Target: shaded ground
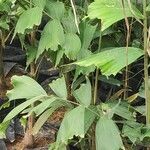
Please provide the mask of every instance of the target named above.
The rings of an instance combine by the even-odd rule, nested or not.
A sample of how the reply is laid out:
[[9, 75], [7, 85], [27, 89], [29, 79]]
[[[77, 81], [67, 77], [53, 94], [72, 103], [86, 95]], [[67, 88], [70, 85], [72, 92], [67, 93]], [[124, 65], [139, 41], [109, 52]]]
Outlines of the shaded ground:
[[[65, 109], [64, 108], [60, 108], [60, 109], [53, 113], [53, 114], [44, 125], [39, 132], [35, 137], [34, 147], [31, 149], [29, 150], [47, 150], [49, 145], [50, 144], [54, 142], [55, 141], [57, 132], [63, 117], [65, 113]], [[16, 139], [13, 143], [11, 143], [7, 141], [6, 144], [8, 150], [22, 150], [23, 145], [22, 140], [23, 142], [23, 136], [18, 135], [17, 134]]]

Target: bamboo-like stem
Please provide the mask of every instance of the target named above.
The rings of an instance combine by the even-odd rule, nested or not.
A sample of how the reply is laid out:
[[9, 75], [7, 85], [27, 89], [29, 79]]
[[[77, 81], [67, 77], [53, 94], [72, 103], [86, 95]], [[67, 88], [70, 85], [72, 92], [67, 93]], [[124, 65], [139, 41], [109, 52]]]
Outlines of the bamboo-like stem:
[[[24, 146], [25, 148], [29, 147], [33, 147], [34, 141], [34, 137], [32, 133], [32, 131], [35, 121], [35, 115], [33, 112], [28, 118], [27, 126], [27, 130], [25, 135], [24, 138]], [[30, 65], [30, 76], [33, 78], [35, 78], [36, 74], [35, 76], [36, 66], [34, 60]], [[35, 36], [34, 27], [33, 30], [31, 33], [29, 38], [30, 42], [31, 45], [35, 46]], [[32, 8], [32, 4], [33, 5], [31, 0], [30, 1], [30, 8]], [[33, 109], [34, 107], [34, 102], [30, 107]]]
[[[94, 106], [95, 105], [97, 100], [97, 96], [98, 86], [98, 80], [99, 72], [99, 68], [97, 68], [96, 70], [95, 81], [94, 90], [94, 94], [93, 98], [94, 96], [93, 101]], [[102, 37], [101, 30], [100, 31], [99, 44], [98, 48], [98, 52], [100, 52], [101, 46]]]
[[143, 30], [144, 34], [144, 71], [145, 87], [145, 92], [146, 108], [146, 123], [148, 127], [150, 124], [150, 92], [148, 86], [148, 78], [149, 80], [148, 73], [148, 60], [147, 45], [147, 16], [146, 12], [147, 0], [143, 0], [143, 8], [144, 22], [144, 26]]
[[[31, 147], [33, 147], [34, 141], [34, 137], [32, 133], [32, 131], [35, 121], [35, 114], [33, 113], [28, 117], [27, 128], [24, 138], [23, 145], [24, 143], [24, 148]], [[34, 62], [33, 61], [30, 65], [30, 76], [33, 78], [35, 78], [36, 74], [35, 75], [36, 66]], [[35, 43], [35, 32], [31, 32], [30, 41], [31, 45], [33, 45], [34, 47]], [[33, 109], [34, 107], [34, 102], [30, 107]]]
[[[148, 39], [147, 34], [147, 16], [146, 12], [147, 0], [143, 0], [143, 8], [144, 22], [144, 26], [143, 30], [144, 34], [144, 70], [145, 86], [145, 93], [146, 109], [146, 125], [149, 126], [150, 126], [150, 93], [148, 85], [149, 76], [148, 75], [148, 58], [147, 47], [148, 49], [147, 45], [148, 47], [147, 42], [147, 37]], [[147, 147], [147, 150], [150, 150], [150, 147]]]
[[126, 14], [125, 7], [125, 2], [126, 1], [122, 0], [122, 3], [123, 11], [125, 19], [125, 23], [127, 31], [126, 40], [126, 66], [125, 75], [125, 79], [124, 87], [125, 89], [124, 94], [124, 98], [125, 100], [128, 96], [128, 75], [129, 77], [128, 73], [129, 69], [128, 64], [128, 49], [130, 37], [130, 27], [128, 19]]
[[76, 11], [73, 0], [70, 0], [73, 11], [74, 15], [75, 26], [76, 25], [78, 33], [80, 34], [80, 32], [78, 22]]
[[[99, 68], [96, 68], [95, 81], [94, 88], [93, 99], [93, 103], [95, 106], [97, 99], [98, 85], [98, 80], [99, 72]], [[94, 123], [92, 127], [93, 132], [92, 133], [92, 139], [91, 148], [92, 150], [96, 150], [96, 144], [95, 140], [96, 142], [95, 136], [95, 132], [96, 124]], [[100, 29], [100, 35], [99, 40], [98, 51], [96, 52], [100, 52], [101, 48], [102, 34]]]
[[0, 97], [3, 98], [5, 97], [6, 89], [7, 91], [6, 87], [5, 78], [4, 71], [3, 56], [3, 50], [5, 46], [3, 38], [2, 32], [0, 29]]
[[2, 40], [2, 36], [0, 36], [0, 86], [4, 85], [3, 84], [4, 78], [4, 74], [3, 61], [3, 47]]

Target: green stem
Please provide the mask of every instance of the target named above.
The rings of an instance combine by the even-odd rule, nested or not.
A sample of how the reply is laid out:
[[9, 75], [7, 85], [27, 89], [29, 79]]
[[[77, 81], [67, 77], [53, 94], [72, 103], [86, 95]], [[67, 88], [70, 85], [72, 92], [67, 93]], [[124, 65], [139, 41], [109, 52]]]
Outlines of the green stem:
[[145, 92], [146, 108], [146, 123], [148, 127], [150, 124], [150, 95], [148, 85], [148, 78], [149, 80], [148, 71], [148, 60], [147, 45], [147, 16], [146, 12], [147, 0], [143, 0], [143, 8], [144, 22], [144, 26], [143, 30], [144, 34], [144, 70], [145, 86]]
[[96, 69], [95, 81], [94, 90], [94, 94], [93, 103], [95, 106], [97, 99], [97, 95], [98, 87], [98, 83], [99, 69], [97, 67]]
[[[94, 96], [93, 101], [94, 106], [95, 105], [97, 100], [97, 96], [98, 86], [98, 80], [99, 72], [99, 68], [97, 68], [96, 70], [95, 81], [94, 90], [94, 94], [93, 98]], [[100, 32], [99, 43], [98, 52], [100, 52], [101, 46], [101, 42], [102, 38], [101, 29]]]
[[[95, 82], [94, 89], [94, 94], [93, 103], [95, 106], [97, 99], [98, 85], [98, 80], [99, 72], [99, 68], [96, 68]], [[97, 124], [93, 123], [92, 130], [92, 139], [91, 148], [92, 150], [96, 150], [96, 143], [95, 140], [96, 142], [95, 135], [95, 131], [96, 125]], [[100, 33], [99, 42], [98, 51], [96, 52], [100, 52], [101, 48], [101, 44], [102, 38], [101, 30], [100, 29]]]

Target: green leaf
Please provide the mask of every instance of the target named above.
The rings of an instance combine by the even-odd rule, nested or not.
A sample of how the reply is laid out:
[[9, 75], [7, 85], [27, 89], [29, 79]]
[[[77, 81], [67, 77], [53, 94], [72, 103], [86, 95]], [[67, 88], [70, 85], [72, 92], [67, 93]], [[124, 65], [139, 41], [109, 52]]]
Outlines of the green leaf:
[[2, 18], [1, 16], [0, 21], [0, 28], [2, 28], [6, 30], [9, 30], [9, 26], [8, 22], [6, 18]]
[[64, 3], [57, 1], [58, 2], [51, 1], [47, 1], [46, 7], [46, 11], [53, 19], [62, 20], [60, 19], [64, 16], [65, 10]]
[[94, 106], [90, 106], [86, 109], [85, 110], [84, 122], [84, 126], [85, 134], [86, 134], [92, 124], [97, 116], [96, 114], [97, 112], [97, 108]]
[[77, 32], [77, 28], [75, 24], [74, 16], [71, 9], [69, 9], [65, 14], [65, 15], [62, 19], [61, 21], [63, 25], [64, 29], [66, 33], [76, 33]]
[[118, 102], [113, 101], [112, 102], [108, 102], [108, 106], [109, 106], [111, 110], [112, 108], [113, 113], [114, 113], [123, 118], [129, 120], [134, 120], [133, 114], [129, 109], [130, 107], [128, 103], [122, 101], [121, 104], [120, 102], [118, 106], [117, 103]]
[[[90, 50], [88, 50], [94, 35], [97, 25], [93, 26], [89, 24], [89, 23], [85, 21], [86, 22], [82, 22], [80, 25], [80, 31], [81, 29], [80, 37], [82, 45], [81, 50], [79, 52], [78, 56], [78, 60], [79, 60], [86, 57], [90, 56], [92, 53]], [[84, 68], [80, 67], [80, 69], [79, 70], [81, 71], [78, 71], [79, 73], [82, 72], [84, 75], [84, 71], [85, 73], [88, 72], [90, 71], [88, 70], [92, 70], [90, 69], [94, 67]]]
[[149, 12], [150, 12], [150, 4], [146, 7], [146, 11]]
[[33, 135], [37, 134], [38, 133], [40, 129], [50, 116], [58, 107], [56, 106], [51, 108], [50, 108], [43, 113], [38, 119], [35, 124], [33, 128]]
[[9, 100], [19, 99], [23, 99], [24, 98], [28, 99], [38, 96], [43, 95], [47, 95], [47, 94], [43, 88], [33, 79], [27, 76], [23, 75], [24, 76], [13, 76], [12, 79], [12, 83], [14, 87], [13, 89], [7, 92], [7, 97], [8, 95]]
[[143, 126], [143, 125], [136, 122], [132, 122], [130, 121], [129, 123], [129, 121], [125, 123], [122, 130], [123, 134], [123, 136], [128, 137], [133, 144], [135, 144], [135, 142], [139, 140], [142, 136], [142, 134], [141, 130]]
[[79, 137], [84, 138], [84, 114], [85, 108], [81, 106], [80, 106], [78, 107], [77, 107], [67, 113], [64, 118], [61, 124], [60, 128], [58, 132], [57, 141], [60, 142], [67, 144], [67, 142], [68, 140], [73, 138], [74, 134], [76, 136], [81, 136]]
[[[143, 127], [142, 133], [142, 137], [141, 135], [140, 138], [141, 142], [144, 138], [149, 138], [150, 136], [150, 128], [148, 127]], [[143, 133], [143, 131], [144, 131], [144, 132]]]
[[37, 47], [31, 46], [27, 46], [27, 52], [26, 50], [27, 59], [26, 64], [26, 68], [28, 68], [31, 63], [35, 61], [34, 60], [36, 59], [37, 49]]
[[79, 66], [76, 66], [75, 75], [74, 76], [74, 80], [76, 80], [78, 76], [82, 74], [86, 76], [87, 76], [92, 72], [94, 72], [95, 68], [95, 66], [93, 65], [91, 66], [85, 67], [81, 66], [83, 67]]
[[[113, 24], [125, 18], [124, 12], [123, 10], [122, 1], [118, 0], [95, 0], [95, 2], [91, 3], [88, 10], [88, 16], [92, 19], [96, 18], [101, 19], [102, 23], [102, 31], [103, 31], [109, 27]], [[131, 5], [132, 9], [131, 10], [130, 6], [129, 6], [127, 1], [125, 1], [125, 9], [126, 17], [135, 17], [139, 19], [142, 19], [143, 17], [139, 10], [136, 9], [135, 6]]]
[[2, 139], [6, 138], [6, 134], [5, 136], [6, 133], [6, 130], [8, 127], [10, 123], [10, 121], [6, 121], [8, 122], [0, 123], [0, 139]]
[[[38, 115], [42, 113], [44, 111], [45, 111], [38, 119], [35, 124], [33, 128], [33, 134], [37, 134], [40, 129], [50, 116], [54, 111], [60, 107], [64, 106], [68, 106], [69, 105], [65, 102], [62, 102], [61, 99], [52, 96], [52, 97], [49, 98], [40, 104], [32, 110], [30, 111], [33, 112], [33, 111], [37, 114], [38, 112]], [[45, 105], [46, 104], [48, 105]], [[41, 107], [38, 107], [39, 106]]]
[[47, 98], [45, 96], [41, 95], [36, 97], [35, 97], [28, 100], [17, 106], [11, 111], [10, 111], [6, 117], [5, 118], [3, 122], [6, 122], [10, 120], [16, 116], [21, 112], [27, 107], [34, 103], [34, 102]]
[[105, 116], [101, 117], [97, 123], [96, 128], [96, 149], [99, 150], [118, 150], [122, 148], [123, 148], [123, 144], [121, 139], [119, 131], [116, 125], [113, 121], [113, 120], [110, 119]]
[[32, 108], [34, 109], [31, 109], [28, 115], [31, 115], [33, 112], [37, 115], [35, 116], [38, 116], [43, 113], [46, 109], [50, 107], [53, 102], [55, 102], [56, 98], [57, 97], [51, 96], [49, 98], [43, 101], [39, 104], [36, 106]]
[[44, 8], [46, 4], [46, 0], [33, 0], [34, 5], [40, 7], [38, 8], [44, 9]]
[[[80, 32], [81, 30], [80, 37], [82, 45], [81, 49], [78, 54], [77, 60], [80, 60], [84, 58], [89, 57], [91, 56], [92, 52], [89, 50], [88, 49], [93, 38], [97, 25], [94, 26], [90, 25], [86, 20], [84, 23], [83, 21], [80, 25]], [[76, 69], [74, 79], [75, 81], [76, 79], [80, 74], [87, 75], [95, 70], [94, 64], [93, 66], [85, 67], [77, 66]]]
[[61, 60], [62, 59], [64, 54], [64, 50], [61, 49], [57, 51], [56, 61], [55, 62], [55, 66], [58, 66]]
[[[145, 87], [144, 82], [143, 82], [140, 87], [139, 90], [139, 96], [143, 98], [145, 98]], [[150, 77], [148, 80], [148, 89], [150, 92]]]
[[82, 48], [83, 50], [87, 50], [89, 47], [94, 35], [95, 31], [97, 27], [97, 25], [93, 26], [89, 24], [89, 23], [85, 21], [86, 22], [82, 22], [80, 25], [80, 32], [81, 30], [80, 36], [82, 44]]
[[59, 142], [55, 142], [51, 144], [50, 145], [50, 146], [48, 150], [67, 150], [67, 146], [64, 144]]
[[5, 1], [1, 2], [0, 0], [0, 12], [5, 12], [10, 13], [11, 11], [11, 7], [10, 9], [11, 5], [10, 2], [6, 1], [8, 2], [3, 2]]
[[32, 29], [34, 25], [39, 25], [41, 23], [42, 15], [42, 9], [38, 7], [33, 7], [35, 8], [31, 8], [23, 12], [19, 18], [19, 19], [16, 26], [13, 38], [16, 34], [17, 33], [25, 34], [24, 33], [27, 28], [28, 29]]
[[82, 106], [79, 106], [75, 108], [67, 113], [64, 118], [62, 122], [59, 130], [58, 133], [56, 142], [60, 143], [67, 144], [68, 140], [73, 138], [74, 136], [78, 136], [82, 138], [84, 138], [84, 136], [87, 131], [93, 122], [94, 120], [96, 115], [92, 111], [88, 110], [93, 108], [86, 109], [86, 108]]
[[79, 38], [76, 34], [71, 33], [67, 33], [65, 36], [65, 43], [62, 45], [64, 46], [62, 46], [65, 51], [64, 52], [69, 59], [75, 60], [77, 57], [77, 55], [81, 47], [81, 42]]
[[47, 52], [49, 48], [54, 51], [56, 51], [58, 49], [58, 45], [63, 45], [65, 37], [64, 34], [63, 28], [60, 22], [59, 21], [54, 19], [54, 20], [48, 22], [44, 28], [44, 29], [41, 36], [39, 43], [38, 51], [37, 53], [37, 57], [36, 57], [37, 59], [40, 55], [41, 54], [45, 51], [43, 50], [47, 50]]
[[135, 111], [143, 115], [144, 116], [146, 116], [146, 106], [144, 105], [140, 105], [142, 106], [136, 106], [134, 107]]
[[63, 107], [69, 108], [69, 109], [73, 107], [72, 104], [70, 104], [67, 100], [63, 100], [58, 97], [54, 97], [53, 95], [48, 97], [46, 97], [48, 98], [42, 101], [41, 102], [41, 103], [34, 107], [32, 108], [34, 109], [30, 109], [30, 112], [28, 114], [29, 116], [34, 112], [36, 115], [37, 116], [41, 115], [45, 110], [51, 107], [53, 108], [58, 107], [65, 106]]
[[122, 82], [118, 80], [113, 77], [106, 78], [108, 77], [101, 75], [98, 77], [99, 80], [109, 84], [112, 85], [121, 86], [123, 83]]
[[[139, 96], [143, 98], [145, 98], [145, 89], [144, 82], [143, 82], [140, 87], [139, 90]], [[150, 81], [150, 80], [149, 79], [149, 81]]]
[[66, 99], [67, 99], [67, 91], [66, 82], [64, 76], [60, 78], [59, 78], [56, 80], [55, 80], [51, 83], [49, 85], [56, 95], [61, 98]]
[[[111, 75], [115, 75], [122, 69], [126, 66], [126, 49], [125, 47], [121, 47], [119, 48], [113, 48], [109, 50], [106, 50], [96, 54], [91, 55], [91, 56], [79, 61], [78, 61], [73, 64], [76, 64], [80, 66], [87, 67], [93, 65], [100, 68], [103, 75], [109, 76]], [[137, 59], [141, 56], [143, 55], [143, 51], [137, 48], [132, 47], [128, 47], [128, 65], [135, 61]]]
[[81, 104], [82, 104], [87, 107], [91, 104], [92, 95], [91, 94], [92, 90], [91, 92], [91, 84], [88, 78], [86, 81], [86, 84], [81, 84], [80, 88], [74, 91], [73, 94], [77, 101]]

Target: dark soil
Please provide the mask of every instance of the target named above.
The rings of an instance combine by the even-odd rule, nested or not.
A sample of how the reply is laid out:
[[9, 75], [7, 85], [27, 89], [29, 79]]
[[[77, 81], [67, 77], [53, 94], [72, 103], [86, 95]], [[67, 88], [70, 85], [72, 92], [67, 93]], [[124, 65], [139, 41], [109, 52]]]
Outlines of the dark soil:
[[[29, 150], [47, 150], [50, 144], [54, 142], [56, 139], [57, 132], [61, 122], [65, 113], [65, 109], [64, 108], [60, 108], [60, 109], [53, 113], [53, 114], [44, 125], [37, 135], [35, 135], [34, 139], [35, 139], [34, 143], [34, 147], [33, 148], [29, 148]], [[16, 140], [12, 143], [11, 143], [7, 141], [6, 142], [7, 150], [24, 150], [22, 149], [23, 145], [23, 136], [17, 135], [16, 136]]]

